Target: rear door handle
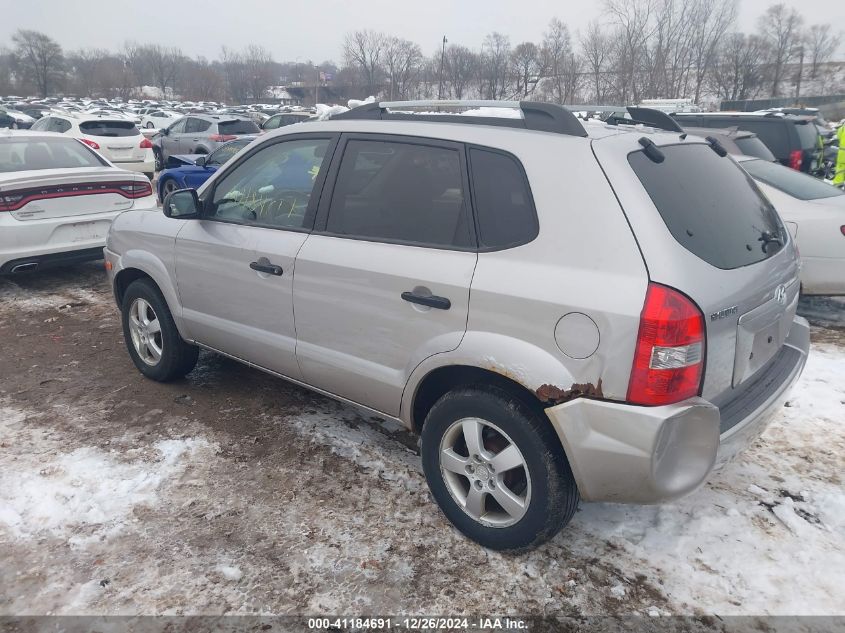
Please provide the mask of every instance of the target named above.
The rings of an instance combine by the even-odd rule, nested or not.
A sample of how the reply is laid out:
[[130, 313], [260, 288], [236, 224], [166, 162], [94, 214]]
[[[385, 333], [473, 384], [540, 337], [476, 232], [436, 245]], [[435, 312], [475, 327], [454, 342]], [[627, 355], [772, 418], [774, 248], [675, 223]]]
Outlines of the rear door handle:
[[261, 264], [258, 262], [250, 262], [250, 268], [256, 271], [265, 273], [277, 276], [283, 276], [283, 270], [281, 266], [274, 265], [270, 264]]
[[451, 303], [448, 298], [434, 295], [421, 295], [411, 292], [406, 291], [401, 294], [401, 298], [406, 301], [426, 306], [437, 309], [446, 310], [450, 309]]

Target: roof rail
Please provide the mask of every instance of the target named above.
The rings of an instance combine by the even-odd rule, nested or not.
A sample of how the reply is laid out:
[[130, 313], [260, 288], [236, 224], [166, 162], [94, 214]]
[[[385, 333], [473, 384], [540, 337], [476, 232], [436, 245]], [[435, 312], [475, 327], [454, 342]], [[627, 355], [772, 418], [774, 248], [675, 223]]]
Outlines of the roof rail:
[[578, 112], [599, 113], [608, 115], [604, 120], [610, 125], [634, 125], [639, 124], [674, 132], [683, 132], [682, 127], [666, 112], [653, 108], [634, 106], [606, 106], [584, 105], [569, 106], [572, 111]]
[[[573, 136], [586, 137], [587, 133], [580, 121], [565, 107], [548, 103], [525, 101], [497, 101], [475, 100], [461, 101], [429, 100], [418, 101], [372, 102], [332, 116], [331, 119], [350, 120], [404, 120], [487, 125], [525, 129], [563, 134]], [[519, 110], [523, 115], [519, 118], [456, 114], [455, 109], [502, 108]], [[435, 112], [415, 114], [406, 110], [413, 110], [419, 108], [426, 108]]]

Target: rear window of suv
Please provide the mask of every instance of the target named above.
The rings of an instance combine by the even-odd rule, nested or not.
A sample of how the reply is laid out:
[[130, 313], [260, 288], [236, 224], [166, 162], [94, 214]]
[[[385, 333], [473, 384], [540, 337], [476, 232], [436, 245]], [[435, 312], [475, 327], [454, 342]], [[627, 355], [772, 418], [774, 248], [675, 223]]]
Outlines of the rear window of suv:
[[[751, 178], [729, 158], [719, 156], [705, 144], [661, 146], [665, 159], [660, 163], [653, 162], [641, 150], [628, 155], [629, 163], [643, 185], [672, 235], [685, 248], [709, 264], [722, 269], [733, 269], [763, 261], [777, 253], [786, 239], [785, 231], [774, 208], [761, 193]], [[772, 237], [781, 243], [771, 241]]]
[[218, 130], [221, 135], [246, 134], [256, 134], [260, 132], [260, 129], [254, 122], [246, 120], [233, 120], [231, 121], [223, 121], [218, 124]]
[[88, 136], [113, 137], [117, 137], [136, 136], [141, 134], [134, 122], [128, 121], [93, 120], [81, 122], [79, 126], [82, 133]]
[[816, 127], [809, 122], [796, 123], [795, 127], [801, 142], [801, 147], [805, 150], [818, 148], [818, 135]]

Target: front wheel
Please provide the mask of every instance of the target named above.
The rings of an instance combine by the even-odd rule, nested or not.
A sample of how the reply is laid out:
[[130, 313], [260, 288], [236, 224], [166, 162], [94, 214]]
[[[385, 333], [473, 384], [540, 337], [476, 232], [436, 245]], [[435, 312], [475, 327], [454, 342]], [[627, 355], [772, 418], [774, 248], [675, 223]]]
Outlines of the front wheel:
[[163, 202], [167, 195], [180, 188], [177, 183], [173, 178], [168, 178], [162, 183], [161, 188], [162, 193], [161, 198], [161, 202]]
[[124, 338], [130, 356], [137, 369], [145, 376], [160, 382], [165, 382], [182, 377], [193, 369], [198, 360], [198, 348], [185, 342], [180, 335], [164, 298], [159, 290], [151, 280], [140, 279], [131, 283], [125, 293], [122, 303], [122, 319]]
[[447, 393], [434, 405], [426, 418], [422, 432], [421, 445], [423, 467], [432, 495], [448, 519], [466, 536], [490, 549], [517, 552], [531, 549], [549, 540], [570, 521], [577, 507], [579, 495], [573, 476], [559, 441], [549, 421], [527, 403], [504, 390], [494, 387], [466, 387]]

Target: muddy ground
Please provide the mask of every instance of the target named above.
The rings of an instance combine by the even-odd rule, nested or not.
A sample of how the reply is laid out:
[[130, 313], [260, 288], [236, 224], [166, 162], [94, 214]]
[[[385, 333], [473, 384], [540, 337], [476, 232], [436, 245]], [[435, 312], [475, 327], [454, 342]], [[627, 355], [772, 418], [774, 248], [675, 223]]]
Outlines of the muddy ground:
[[215, 355], [202, 353], [198, 368], [184, 381], [163, 385], [142, 378], [126, 355], [117, 311], [99, 262], [0, 282], [0, 614], [318, 614], [475, 613], [566, 614], [837, 613], [845, 580], [841, 547], [845, 442], [843, 406], [843, 345], [844, 303], [817, 301], [805, 306], [830, 327], [814, 329], [814, 348], [823, 362], [806, 381], [807, 388], [746, 456], [715, 474], [705, 488], [687, 499], [657, 508], [583, 504], [572, 524], [552, 542], [529, 555], [514, 557], [483, 550], [452, 529], [429, 497], [416, 453], [416, 438], [347, 407]]

